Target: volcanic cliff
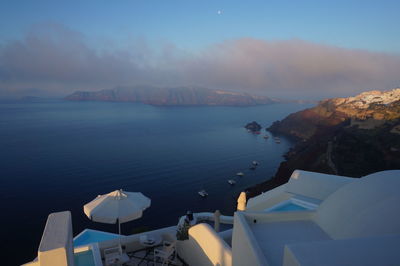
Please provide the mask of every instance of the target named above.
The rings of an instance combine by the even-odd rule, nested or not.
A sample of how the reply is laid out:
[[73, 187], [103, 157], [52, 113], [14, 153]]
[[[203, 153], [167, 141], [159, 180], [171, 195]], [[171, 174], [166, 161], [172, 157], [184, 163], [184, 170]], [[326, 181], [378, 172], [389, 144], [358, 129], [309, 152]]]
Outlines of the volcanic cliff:
[[354, 97], [329, 99], [321, 102], [315, 107], [291, 114], [281, 121], [276, 121], [267, 130], [275, 134], [291, 137], [297, 141], [296, 145], [285, 155], [286, 160], [280, 166], [274, 178], [250, 189], [250, 197], [263, 191], [271, 189], [286, 182], [295, 169], [300, 169], [310, 171], [354, 177], [360, 177], [378, 171], [392, 169], [400, 169], [400, 88], [391, 90], [383, 92], [377, 91], [364, 92]]

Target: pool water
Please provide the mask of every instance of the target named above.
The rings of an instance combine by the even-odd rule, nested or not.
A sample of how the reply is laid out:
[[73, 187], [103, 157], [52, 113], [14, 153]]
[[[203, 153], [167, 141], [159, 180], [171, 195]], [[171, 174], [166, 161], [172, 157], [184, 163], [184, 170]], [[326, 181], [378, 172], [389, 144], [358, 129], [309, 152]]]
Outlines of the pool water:
[[297, 198], [291, 198], [291, 199], [281, 202], [278, 204], [267, 209], [264, 210], [267, 212], [276, 212], [295, 211], [306, 211], [315, 210], [318, 206], [318, 204], [313, 202], [301, 200]]
[[279, 206], [270, 210], [271, 211], [277, 212], [290, 211], [301, 211], [308, 210], [308, 209], [304, 207], [291, 202], [289, 203], [287, 203], [281, 206]]
[[95, 230], [87, 229], [74, 238], [73, 242], [75, 247], [80, 246], [87, 245], [93, 243], [100, 242], [113, 239], [120, 237], [118, 234], [114, 234]]
[[84, 251], [77, 253], [74, 254], [74, 265], [79, 266], [95, 266], [95, 263], [93, 258], [93, 254], [92, 250], [86, 250], [88, 251]]

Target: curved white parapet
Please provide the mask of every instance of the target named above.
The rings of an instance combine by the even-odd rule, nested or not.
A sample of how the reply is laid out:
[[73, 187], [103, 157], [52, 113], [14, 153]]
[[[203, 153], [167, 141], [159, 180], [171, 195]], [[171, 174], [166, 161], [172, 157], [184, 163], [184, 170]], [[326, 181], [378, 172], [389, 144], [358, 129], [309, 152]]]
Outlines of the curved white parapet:
[[177, 246], [177, 252], [181, 258], [190, 265], [198, 265], [205, 266], [210, 265], [232, 266], [232, 251], [229, 245], [212, 229], [210, 225], [203, 223], [194, 226], [189, 229], [189, 240], [178, 241]]

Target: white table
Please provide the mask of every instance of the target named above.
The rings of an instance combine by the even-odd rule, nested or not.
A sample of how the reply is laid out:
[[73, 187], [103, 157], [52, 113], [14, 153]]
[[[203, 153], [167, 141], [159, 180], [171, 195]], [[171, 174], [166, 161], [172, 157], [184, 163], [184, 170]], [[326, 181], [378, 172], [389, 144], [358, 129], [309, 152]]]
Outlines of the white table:
[[140, 244], [145, 247], [153, 247], [158, 245], [161, 244], [162, 240], [162, 239], [160, 235], [145, 234], [140, 236]]

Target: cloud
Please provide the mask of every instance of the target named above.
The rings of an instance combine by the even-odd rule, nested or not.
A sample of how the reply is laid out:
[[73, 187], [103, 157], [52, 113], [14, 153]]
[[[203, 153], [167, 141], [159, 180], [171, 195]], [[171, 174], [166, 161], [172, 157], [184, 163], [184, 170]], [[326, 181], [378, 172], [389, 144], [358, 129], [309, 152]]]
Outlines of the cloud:
[[119, 85], [133, 85], [144, 84], [160, 86], [199, 86], [247, 91], [279, 97], [297, 98], [341, 96], [354, 94], [367, 89], [388, 89], [400, 85], [400, 56], [361, 50], [353, 50], [299, 40], [270, 41], [247, 38], [226, 41], [207, 47], [200, 51], [182, 51], [172, 44], [150, 45], [144, 40], [135, 40], [121, 48], [115, 45], [108, 49], [90, 46], [83, 35], [58, 24], [47, 24], [34, 27], [23, 39], [9, 42], [0, 47], [0, 85], [1, 95], [17, 93], [27, 88], [39, 88], [49, 94], [58, 95], [65, 95], [77, 89], [98, 89], [109, 88]]
[[43, 85], [55, 83], [70, 85], [78, 84], [85, 85], [100, 83], [113, 84], [120, 79], [122, 81], [137, 78], [133, 75], [140, 73], [140, 69], [133, 59], [134, 54], [126, 51], [121, 51], [105, 52], [99, 53], [86, 45], [81, 35], [57, 24], [51, 24], [42, 29], [36, 29], [31, 32], [21, 41], [15, 41], [7, 44], [2, 48], [0, 58], [0, 80], [6, 83], [14, 83], [39, 84]]
[[301, 96], [302, 94], [308, 96], [312, 94], [324, 95], [347, 94], [368, 88], [389, 88], [400, 85], [400, 57], [396, 56], [359, 50], [350, 50], [326, 45], [316, 44], [299, 40], [277, 41], [268, 41], [252, 39], [241, 39], [225, 42], [205, 51], [202, 55], [189, 59], [183, 66], [191, 80], [212, 84], [219, 87], [256, 90], [280, 94]]

